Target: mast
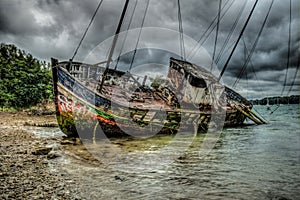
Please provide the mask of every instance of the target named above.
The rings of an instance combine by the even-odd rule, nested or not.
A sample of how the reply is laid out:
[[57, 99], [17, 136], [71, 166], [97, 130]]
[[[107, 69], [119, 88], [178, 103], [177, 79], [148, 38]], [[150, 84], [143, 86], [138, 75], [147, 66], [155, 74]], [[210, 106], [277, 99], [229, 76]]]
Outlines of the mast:
[[109, 54], [108, 59], [106, 64], [106, 68], [103, 74], [100, 86], [99, 92], [101, 93], [105, 79], [106, 79], [109, 67], [112, 60], [112, 58], [116, 45], [119, 35], [121, 28], [122, 25], [124, 20], [127, 9], [128, 8], [129, 0], [126, 0], [121, 16], [119, 22], [118, 26], [116, 30], [115, 35], [113, 39], [112, 45]]
[[186, 60], [185, 46], [184, 41], [184, 32], [182, 22], [181, 8], [180, 4], [180, 0], [177, 1], [178, 7], [178, 18], [179, 26], [179, 30], [180, 36], [179, 34], [180, 40], [180, 44], [181, 56], [181, 60], [182, 58], [185, 62]]
[[249, 23], [251, 17], [258, 2], [258, 0], [256, 0], [256, 1], [250, 13], [242, 30], [238, 38], [237, 42], [236, 42], [234, 47], [228, 59], [221, 72], [218, 79], [220, 82], [220, 80], [223, 75], [225, 71], [228, 66], [229, 62], [230, 61], [233, 54], [235, 50], [236, 49], [239, 42], [248, 24], [248, 21]]

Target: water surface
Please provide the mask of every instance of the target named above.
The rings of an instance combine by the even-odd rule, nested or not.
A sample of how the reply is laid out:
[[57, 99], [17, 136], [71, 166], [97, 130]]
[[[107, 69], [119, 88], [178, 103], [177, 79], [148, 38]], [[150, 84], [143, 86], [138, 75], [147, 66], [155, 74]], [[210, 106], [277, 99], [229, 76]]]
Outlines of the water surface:
[[[224, 129], [215, 146], [207, 156], [199, 159], [199, 152], [204, 135], [198, 136], [190, 147], [184, 150], [186, 144], [177, 144], [164, 153], [156, 153], [162, 148], [168, 146], [173, 137], [167, 136], [161, 136], [147, 141], [143, 140], [130, 140], [122, 139], [113, 141], [123, 151], [118, 156], [107, 146], [103, 145], [106, 157], [110, 152], [112, 163], [87, 164], [87, 156], [83, 160], [78, 153], [76, 157], [66, 156], [55, 161], [52, 165], [53, 170], [65, 171], [68, 176], [78, 179], [78, 198], [91, 199], [220, 199], [300, 199], [300, 131], [299, 105], [284, 105], [279, 107], [277, 111], [271, 115], [266, 106], [256, 106], [255, 109], [265, 117], [270, 123], [266, 125], [252, 125], [241, 127]], [[80, 150], [84, 158], [84, 150]], [[172, 162], [168, 159], [171, 155]], [[275, 109], [275, 106], [270, 109]]]

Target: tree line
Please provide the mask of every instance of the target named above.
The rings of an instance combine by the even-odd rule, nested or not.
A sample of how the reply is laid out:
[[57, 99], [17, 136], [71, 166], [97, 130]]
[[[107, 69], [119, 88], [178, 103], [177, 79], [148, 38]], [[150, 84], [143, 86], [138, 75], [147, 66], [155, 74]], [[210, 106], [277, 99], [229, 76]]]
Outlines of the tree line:
[[293, 96], [277, 97], [266, 97], [262, 99], [257, 100], [259, 99], [254, 100], [250, 101], [255, 105], [270, 105], [287, 104], [300, 104], [300, 95], [291, 95]]
[[37, 104], [48, 100], [52, 98], [52, 80], [51, 69], [50, 64], [44, 61], [40, 61], [36, 58], [35, 58], [30, 54], [18, 48], [12, 44], [7, 44], [1, 43], [0, 50], [0, 109], [3, 110], [10, 108], [20, 109], [21, 108], [28, 108]]

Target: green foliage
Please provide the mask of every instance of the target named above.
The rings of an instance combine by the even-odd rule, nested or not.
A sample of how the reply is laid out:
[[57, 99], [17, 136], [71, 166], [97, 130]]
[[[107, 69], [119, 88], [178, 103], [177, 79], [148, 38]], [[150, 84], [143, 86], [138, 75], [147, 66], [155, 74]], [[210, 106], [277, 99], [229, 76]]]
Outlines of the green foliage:
[[24, 51], [19, 49], [13, 45], [9, 45], [1, 43], [0, 50], [0, 108], [27, 108], [49, 99], [52, 97], [52, 91], [51, 72], [50, 65], [40, 61]]

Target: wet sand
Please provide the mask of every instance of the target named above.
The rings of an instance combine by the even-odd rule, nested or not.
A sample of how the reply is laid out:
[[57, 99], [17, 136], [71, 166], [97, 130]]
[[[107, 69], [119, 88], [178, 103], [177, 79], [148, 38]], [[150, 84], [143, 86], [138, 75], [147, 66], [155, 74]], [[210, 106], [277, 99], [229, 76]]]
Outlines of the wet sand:
[[30, 116], [25, 113], [18, 113], [14, 114], [8, 113], [0, 113], [0, 195], [0, 199], [76, 199], [76, 195], [79, 191], [76, 191], [76, 181], [69, 177], [63, 172], [59, 172], [55, 170], [51, 170], [50, 163], [61, 155], [56, 154], [53, 147], [59, 148], [62, 139], [61, 137], [47, 138], [36, 138], [26, 130], [33, 126], [56, 126], [56, 119], [54, 115], [40, 116]]

